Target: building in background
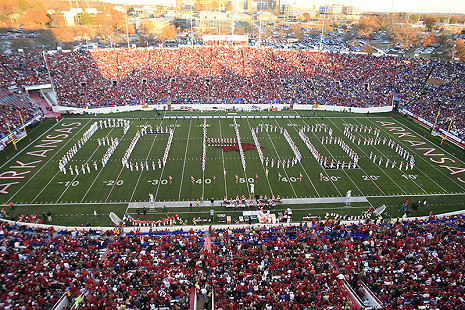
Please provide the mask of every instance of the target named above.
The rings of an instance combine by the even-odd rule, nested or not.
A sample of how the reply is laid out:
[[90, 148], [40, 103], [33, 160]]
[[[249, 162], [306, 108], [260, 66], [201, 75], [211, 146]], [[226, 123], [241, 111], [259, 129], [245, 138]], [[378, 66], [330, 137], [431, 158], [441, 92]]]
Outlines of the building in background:
[[226, 12], [210, 11], [202, 11], [195, 15], [193, 20], [194, 22], [194, 28], [205, 31], [206, 30], [211, 30], [214, 34], [220, 32], [220, 34], [225, 33], [231, 33], [234, 26], [234, 22], [232, 16]]
[[349, 6], [343, 6], [342, 13], [342, 14], [345, 18], [353, 20], [357, 20], [360, 19], [362, 12], [360, 8], [359, 7]]
[[280, 2], [280, 0], [255, 0], [256, 9], [257, 11], [268, 10], [279, 10]]
[[151, 33], [160, 33], [164, 27], [169, 26], [173, 19], [171, 18], [164, 17], [160, 18], [147, 18], [142, 20], [136, 21], [136, 29], [140, 29], [142, 26], [147, 28], [146, 29]]
[[277, 16], [272, 13], [268, 11], [261, 11], [256, 14], [253, 14], [253, 15], [257, 21], [268, 22], [275, 22], [278, 20], [278, 16]]
[[280, 8], [280, 14], [285, 16], [286, 18], [297, 19], [304, 19], [304, 14], [307, 13], [310, 17], [311, 18], [315, 17], [316, 13], [315, 6], [311, 7], [307, 7], [302, 5], [296, 4], [282, 4]]
[[83, 8], [85, 9], [79, 8], [70, 8], [70, 10], [68, 11], [63, 11], [61, 12], [65, 18], [65, 22], [67, 26], [72, 26], [76, 25], [76, 21], [79, 17], [80, 15], [84, 13], [84, 12], [92, 15], [93, 16], [99, 12], [96, 8]]
[[247, 0], [247, 12], [252, 13], [256, 10], [256, 3], [252, 0]]
[[320, 15], [328, 15], [336, 17], [342, 17], [352, 19], [359, 19], [362, 12], [360, 8], [359, 7], [340, 5], [342, 4], [332, 4], [330, 5], [326, 5], [320, 6], [319, 11]]
[[337, 16], [342, 15], [342, 12], [343, 6], [339, 4], [333, 4], [329, 5], [326, 5], [320, 6], [319, 11], [320, 14], [325, 15], [333, 15]]
[[245, 3], [247, 3], [243, 0], [232, 0], [231, 3], [232, 11], [237, 12], [244, 12], [245, 8]]

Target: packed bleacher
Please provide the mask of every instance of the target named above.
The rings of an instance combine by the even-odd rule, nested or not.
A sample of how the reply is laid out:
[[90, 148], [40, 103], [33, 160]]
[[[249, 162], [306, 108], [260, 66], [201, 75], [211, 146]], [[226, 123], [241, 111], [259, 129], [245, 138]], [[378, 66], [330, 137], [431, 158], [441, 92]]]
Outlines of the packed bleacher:
[[364, 107], [390, 105], [395, 92], [402, 108], [433, 123], [440, 109], [437, 127], [447, 130], [451, 119], [455, 116], [450, 132], [460, 138], [465, 138], [464, 110], [465, 90], [465, 65], [437, 60], [428, 60], [420, 58], [399, 58], [349, 53], [324, 53], [307, 50], [286, 50], [267, 48], [202, 46], [171, 49], [99, 49], [88, 51], [58, 52], [46, 54], [46, 64], [42, 53], [25, 53], [0, 57], [0, 83], [4, 90], [14, 87], [21, 89], [25, 86], [50, 83], [50, 75], [60, 105], [92, 108], [123, 105], [158, 104], [236, 103], [240, 104], [279, 103], [333, 105], [352, 107]]
[[29, 120], [39, 113], [37, 106], [26, 97], [20, 96], [13, 92], [0, 87], [0, 139], [4, 138], [4, 137], [9, 135], [9, 131], [8, 126], [9, 125], [12, 132], [16, 129], [18, 129]]
[[130, 49], [77, 51], [69, 53], [56, 53], [48, 55], [47, 60], [60, 104], [82, 107], [97, 107], [127, 104], [162, 103], [247, 103], [253, 104], [264, 103], [311, 103], [365, 107], [387, 105], [390, 101], [394, 80], [394, 63], [391, 58], [357, 54], [321, 53], [304, 50], [278, 50], [267, 48], [258, 48], [199, 47], [195, 48], [165, 49]]
[[38, 52], [31, 52], [25, 53], [4, 55], [0, 55], [0, 75], [2, 78], [0, 85], [7, 88], [11, 86], [18, 86], [20, 87], [36, 85], [49, 84], [50, 81], [47, 69], [45, 65], [43, 53]]
[[454, 119], [449, 131], [462, 140], [465, 140], [465, 125], [464, 121], [465, 111], [465, 65], [437, 60], [427, 60], [420, 58], [413, 59], [403, 59], [399, 60], [396, 72], [396, 90], [402, 107], [434, 124], [439, 113], [436, 125], [444, 130], [448, 129], [451, 120]]
[[36, 52], [25, 53], [6, 55], [0, 55], [0, 140], [9, 134], [7, 122], [10, 126], [11, 131], [18, 129], [22, 126], [21, 117], [23, 118], [23, 123], [25, 124], [38, 113], [38, 107], [24, 95], [24, 86], [38, 85], [51, 83], [45, 65], [43, 54]]
[[1, 246], [0, 251], [0, 308], [5, 309], [49, 309], [64, 292], [69, 292], [70, 299], [85, 295], [79, 309], [151, 309], [188, 309], [192, 288], [196, 286], [198, 298], [210, 301], [214, 293], [215, 309], [350, 309], [356, 308], [343, 287], [344, 280], [358, 292], [364, 282], [388, 309], [462, 309], [465, 303], [464, 230], [464, 217], [458, 217], [422, 222], [370, 222], [351, 225], [328, 220], [311, 224], [286, 227], [210, 229], [211, 249], [204, 247], [204, 230], [168, 231], [120, 234], [74, 231], [65, 233], [4, 223], [0, 225]]

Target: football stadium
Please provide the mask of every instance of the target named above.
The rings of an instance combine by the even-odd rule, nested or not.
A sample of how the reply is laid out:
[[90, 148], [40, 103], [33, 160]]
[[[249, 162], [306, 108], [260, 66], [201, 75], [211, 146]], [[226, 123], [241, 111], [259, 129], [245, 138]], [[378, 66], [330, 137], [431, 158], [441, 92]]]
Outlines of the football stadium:
[[214, 44], [210, 46], [163, 48], [128, 48], [33, 52], [0, 56], [0, 112], [2, 123], [0, 134], [1, 270], [0, 308], [5, 309], [464, 309], [465, 302], [464, 237], [465, 183], [464, 120], [465, 66], [459, 63], [364, 53], [326, 52], [302, 49], [282, 49]]

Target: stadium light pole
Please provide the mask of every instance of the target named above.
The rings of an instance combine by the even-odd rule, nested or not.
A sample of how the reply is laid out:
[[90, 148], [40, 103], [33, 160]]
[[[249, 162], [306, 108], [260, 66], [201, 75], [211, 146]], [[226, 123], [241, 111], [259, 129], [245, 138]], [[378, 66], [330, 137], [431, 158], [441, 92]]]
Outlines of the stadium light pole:
[[[218, 24], [218, 35], [221, 35], [220, 17], [222, 16], [220, 16], [221, 12], [220, 14], [221, 1], [218, 1], [218, 20], [217, 18]], [[221, 41], [220, 39], [219, 42]]]
[[[392, 34], [393, 24], [393, 10], [394, 0], [392, 0], [391, 3], [390, 11], [391, 25], [391, 32]], [[390, 38], [388, 46], [388, 50], [390, 50], [391, 46], [391, 38]]]
[[127, 8], [125, 5], [125, 20], [126, 30], [127, 42], [127, 46], [129, 50], [130, 44], [129, 40], [128, 25], [128, 19]]
[[190, 34], [191, 40], [191, 45], [195, 45], [193, 43], [193, 4], [191, 4], [191, 13], [190, 20], [191, 36]]
[[325, 4], [324, 9], [325, 14], [324, 15], [321, 31], [320, 38], [319, 51], [322, 51], [322, 43], [324, 34], [324, 30], [326, 14], [327, 8], [327, 4]]

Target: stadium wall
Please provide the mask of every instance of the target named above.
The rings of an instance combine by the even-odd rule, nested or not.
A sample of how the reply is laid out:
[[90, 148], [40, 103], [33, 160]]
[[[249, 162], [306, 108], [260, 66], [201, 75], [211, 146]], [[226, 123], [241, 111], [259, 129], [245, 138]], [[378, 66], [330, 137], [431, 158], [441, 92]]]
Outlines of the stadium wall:
[[[171, 110], [184, 110], [213, 111], [238, 110], [245, 111], [263, 111], [267, 110], [280, 111], [291, 108], [289, 104], [213, 104], [193, 104], [189, 105], [183, 104], [171, 104]], [[122, 106], [99, 108], [90, 109], [84, 108], [78, 108], [62, 106], [53, 106], [53, 111], [58, 113], [65, 114], [69, 113], [74, 114], [104, 114], [121, 112], [140, 111], [163, 110], [168, 110], [168, 104], [157, 104], [155, 105], [142, 105]], [[323, 105], [295, 104], [293, 106], [293, 110], [305, 110], [328, 111], [341, 111], [357, 113], [379, 113], [392, 111], [393, 107], [389, 106], [370, 107], [366, 108], [341, 106]]]
[[[146, 226], [127, 226], [123, 227], [123, 233], [128, 233], [136, 231], [143, 233], [146, 233], [152, 231], [177, 231], [181, 229], [188, 232], [190, 229], [197, 230], [201, 230], [211, 226], [216, 229], [224, 229], [226, 230], [232, 227], [236, 229], [251, 227], [262, 228], [268, 229], [272, 227], [284, 227], [300, 226], [303, 222], [295, 222], [287, 223], [283, 222], [278, 224], [262, 224], [258, 223], [250, 225], [248, 224], [238, 224], [202, 225], [183, 225], [161, 226], [150, 227]], [[5, 222], [11, 225], [20, 225], [33, 228], [49, 229], [52, 228], [56, 231], [73, 231], [71, 230], [87, 231], [91, 230], [98, 231], [110, 231], [115, 229], [115, 227], [98, 227], [76, 226], [68, 226], [52, 225], [32, 223], [13, 221], [0, 218], [0, 222]], [[439, 220], [457, 216], [465, 215], [465, 210], [461, 210], [440, 214], [434, 215], [434, 220]], [[417, 217], [402, 217], [400, 220], [407, 222], [425, 222], [433, 220], [430, 216], [419, 216]], [[342, 220], [341, 224], [349, 225], [354, 224], [359, 224], [361, 220]], [[392, 218], [393, 222], [400, 219], [398, 218]], [[107, 215], [101, 214], [102, 217]]]

